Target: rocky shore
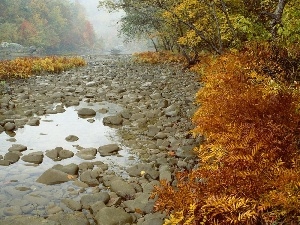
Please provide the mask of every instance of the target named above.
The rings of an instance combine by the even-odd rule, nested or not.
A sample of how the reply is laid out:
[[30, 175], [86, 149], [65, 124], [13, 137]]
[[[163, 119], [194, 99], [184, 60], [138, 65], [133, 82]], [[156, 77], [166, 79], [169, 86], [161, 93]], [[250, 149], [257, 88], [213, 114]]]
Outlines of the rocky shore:
[[[197, 158], [193, 152], [193, 147], [199, 144], [200, 138], [194, 139], [188, 132], [192, 128], [191, 117], [195, 111], [194, 98], [200, 86], [197, 75], [182, 71], [181, 66], [164, 64], [156, 65], [139, 64], [134, 62], [131, 56], [97, 56], [87, 57], [88, 66], [58, 75], [46, 74], [34, 77], [27, 80], [18, 80], [7, 82], [10, 91], [0, 95], [0, 133], [10, 135], [12, 140], [11, 148], [1, 149], [0, 164], [4, 168], [9, 168], [21, 161], [32, 164], [38, 169], [45, 163], [45, 159], [51, 160], [52, 166], [34, 178], [36, 185], [27, 187], [18, 185], [19, 180], [9, 180], [14, 185], [1, 184], [6, 192], [1, 192], [0, 196], [4, 199], [9, 195], [16, 199], [15, 203], [1, 201], [0, 225], [18, 224], [81, 225], [113, 225], [117, 224], [162, 225], [166, 214], [153, 211], [155, 199], [149, 198], [154, 185], [158, 185], [160, 180], [166, 180], [176, 186], [174, 172], [189, 169], [197, 165]], [[77, 114], [92, 123], [96, 114], [103, 114], [103, 125], [114, 128], [118, 137], [118, 142], [90, 148], [78, 147], [76, 152], [57, 146], [52, 149], [36, 151], [28, 150], [27, 146], [14, 142], [13, 137], [15, 131], [25, 126], [39, 126], [41, 116], [46, 115], [64, 113], [68, 107], [80, 105], [83, 101], [87, 106], [78, 109]], [[132, 160], [130, 164], [116, 170], [112, 165], [101, 161], [99, 157], [122, 156], [120, 152], [124, 146], [129, 150]], [[104, 103], [118, 105], [121, 109], [110, 112], [108, 107], [96, 110], [91, 106]], [[79, 157], [80, 163], [63, 164], [64, 159]], [[71, 134], [66, 134], [66, 142], [76, 142], [79, 138]], [[60, 192], [47, 192], [47, 188], [53, 186], [58, 187]], [[98, 135], [91, 130], [89, 135]], [[50, 201], [55, 195], [56, 201]], [[5, 176], [3, 171], [0, 177]]]

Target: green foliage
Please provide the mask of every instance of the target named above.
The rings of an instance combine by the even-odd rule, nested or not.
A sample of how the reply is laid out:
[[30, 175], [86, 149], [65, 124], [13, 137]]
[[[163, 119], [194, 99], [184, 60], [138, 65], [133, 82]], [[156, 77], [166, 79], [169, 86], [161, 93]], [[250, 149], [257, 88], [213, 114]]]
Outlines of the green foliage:
[[92, 26], [88, 21], [81, 5], [77, 3], [72, 3], [66, 0], [41, 1], [33, 0], [12, 0], [10, 1], [1, 1], [0, 6], [0, 27], [1, 31], [0, 36], [0, 42], [14, 42], [26, 46], [33, 46], [43, 48], [47, 51], [64, 50], [75, 50], [81, 47], [90, 47], [94, 44], [95, 38], [95, 34]]
[[45, 72], [52, 73], [60, 73], [67, 70], [77, 67], [85, 66], [86, 62], [82, 58], [78, 57], [62, 57], [53, 56], [49, 57], [39, 58], [34, 57], [22, 58], [18, 58], [11, 60], [0, 61], [0, 79], [23, 78], [27, 78], [33, 75], [38, 74]]

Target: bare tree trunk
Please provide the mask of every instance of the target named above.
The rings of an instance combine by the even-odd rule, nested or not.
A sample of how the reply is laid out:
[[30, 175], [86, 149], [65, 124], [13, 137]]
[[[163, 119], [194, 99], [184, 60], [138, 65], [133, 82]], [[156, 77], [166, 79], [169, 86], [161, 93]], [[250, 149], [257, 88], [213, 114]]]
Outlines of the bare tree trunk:
[[270, 23], [271, 27], [271, 33], [274, 40], [277, 37], [278, 33], [278, 26], [281, 22], [282, 16], [284, 9], [285, 6], [289, 0], [278, 0], [278, 3], [275, 12], [273, 14], [272, 19]]

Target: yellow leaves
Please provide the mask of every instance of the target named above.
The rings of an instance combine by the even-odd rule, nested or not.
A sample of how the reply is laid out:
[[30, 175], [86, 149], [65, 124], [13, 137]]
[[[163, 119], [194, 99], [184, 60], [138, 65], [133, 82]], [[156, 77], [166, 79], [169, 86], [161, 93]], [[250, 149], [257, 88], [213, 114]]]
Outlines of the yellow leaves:
[[191, 47], [195, 47], [201, 40], [201, 38], [196, 34], [195, 30], [190, 30], [188, 31], [187, 31], [185, 36], [178, 39], [178, 43], [182, 45], [185, 45]]
[[85, 66], [86, 62], [82, 58], [78, 57], [72, 57], [68, 58], [64, 57], [58, 57], [52, 56], [54, 57], [35, 58], [37, 57], [17, 58], [13, 60], [0, 61], [0, 78], [10, 78], [15, 77], [26, 78], [31, 76], [37, 73], [45, 72], [54, 73], [59, 73], [66, 70], [70, 69], [74, 67]]
[[148, 63], [152, 64], [163, 63], [180, 63], [184, 62], [184, 61], [183, 57], [179, 55], [168, 51], [158, 52], [152, 52], [148, 51], [150, 52], [135, 53], [134, 56], [135, 61], [141, 63]]

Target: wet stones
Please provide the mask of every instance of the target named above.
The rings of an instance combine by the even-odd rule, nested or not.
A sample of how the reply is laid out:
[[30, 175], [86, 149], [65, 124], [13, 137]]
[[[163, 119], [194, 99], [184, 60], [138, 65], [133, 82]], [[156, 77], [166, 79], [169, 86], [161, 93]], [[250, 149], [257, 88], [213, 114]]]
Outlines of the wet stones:
[[85, 149], [81, 149], [78, 153], [77, 151], [76, 156], [78, 156], [80, 158], [87, 160], [91, 160], [95, 158], [96, 158], [97, 150], [96, 148], [83, 148]]
[[65, 140], [69, 142], [74, 142], [80, 139], [76, 136], [74, 135], [70, 135], [66, 137]]
[[21, 159], [25, 162], [36, 164], [41, 164], [43, 162], [43, 158], [44, 158], [43, 152], [39, 151], [37, 152], [33, 152], [23, 156]]
[[47, 170], [36, 180], [36, 182], [41, 183], [48, 185], [51, 185], [58, 184], [66, 182], [70, 180], [67, 173], [51, 168]]
[[107, 144], [109, 145], [105, 145], [98, 148], [98, 152], [99, 152], [101, 156], [108, 156], [116, 154], [120, 149], [118, 145], [116, 144]]
[[103, 124], [108, 126], [111, 125], [122, 125], [123, 121], [123, 118], [121, 116], [117, 115], [115, 116], [108, 116], [103, 118]]
[[95, 221], [96, 219], [97, 224], [106, 225], [125, 224], [129, 223], [130, 225], [133, 221], [133, 220], [132, 216], [128, 213], [123, 210], [125, 209], [113, 207], [104, 207], [106, 208], [102, 208], [95, 216]]
[[81, 117], [92, 117], [96, 115], [96, 111], [92, 109], [88, 108], [80, 108], [77, 113], [79, 113], [77, 114]]
[[56, 147], [55, 149], [49, 150], [46, 151], [46, 156], [50, 158], [55, 161], [59, 161], [65, 159], [70, 158], [74, 156], [74, 153], [72, 151], [66, 150], [61, 147]]
[[10, 152], [22, 152], [28, 149], [27, 148], [27, 147], [23, 145], [19, 144], [13, 144], [12, 147], [11, 147], [7, 150]]

